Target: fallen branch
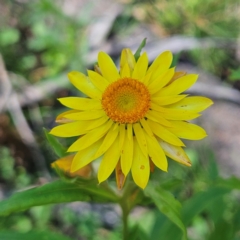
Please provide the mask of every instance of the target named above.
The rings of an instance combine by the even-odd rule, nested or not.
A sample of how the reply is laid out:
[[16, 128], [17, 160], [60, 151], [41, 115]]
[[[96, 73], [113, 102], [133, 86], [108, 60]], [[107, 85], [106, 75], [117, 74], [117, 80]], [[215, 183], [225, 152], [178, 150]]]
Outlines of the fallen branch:
[[[28, 146], [32, 156], [32, 158], [34, 162], [36, 167], [39, 171], [41, 175], [48, 179], [50, 179], [50, 174], [49, 174], [45, 163], [45, 159], [42, 154], [40, 150], [33, 134], [28, 124], [22, 111], [21, 106], [19, 102], [17, 94], [12, 90], [10, 95], [6, 95], [7, 101], [6, 99], [5, 106], [6, 108], [9, 112], [11, 116], [17, 131], [18, 131], [19, 135], [24, 143]], [[8, 89], [12, 89], [11, 82], [5, 69], [4, 61], [0, 61], [0, 70], [1, 68], [0, 77], [0, 84], [2, 92], [9, 91]], [[4, 87], [8, 88], [5, 90]], [[0, 54], [0, 58], [1, 60], [1, 56]]]
[[[172, 51], [173, 53], [177, 53], [183, 50], [188, 50], [196, 48], [204, 48], [217, 47], [221, 48], [225, 47], [229, 47], [233, 48], [236, 44], [236, 40], [232, 39], [207, 38], [203, 39], [198, 39], [191, 37], [174, 36], [169, 38], [161, 39], [151, 39], [145, 48], [147, 50], [150, 62], [162, 51], [168, 49]], [[40, 82], [34, 85], [29, 85], [23, 88], [21, 93], [17, 93], [17, 97], [21, 106], [24, 106], [41, 101], [47, 97], [53, 95], [57, 91], [61, 89], [70, 88], [70, 84], [67, 78], [67, 74], [63, 74], [58, 77]], [[189, 92], [194, 94], [201, 95], [205, 95], [216, 100], [223, 100], [233, 102], [238, 104], [240, 103], [239, 96], [239, 92], [227, 86], [212, 86], [205, 83], [201, 83], [201, 74], [200, 79]], [[110, 53], [110, 55], [120, 55], [123, 43], [125, 47], [130, 47], [134, 50], [139, 44], [138, 39], [134, 39], [125, 43], [124, 42], [120, 44], [113, 42], [106, 47], [102, 46], [102, 49], [104, 49]], [[9, 90], [4, 90], [5, 94], [0, 98], [0, 111], [6, 110], [6, 106], [4, 107], [6, 100], [10, 97]], [[94, 62], [97, 55], [97, 50], [93, 50], [87, 55], [89, 56], [86, 60], [86, 65], [90, 65]], [[213, 76], [209, 74], [209, 80]], [[214, 88], [214, 91], [211, 90]], [[218, 82], [220, 83], [220, 79]]]

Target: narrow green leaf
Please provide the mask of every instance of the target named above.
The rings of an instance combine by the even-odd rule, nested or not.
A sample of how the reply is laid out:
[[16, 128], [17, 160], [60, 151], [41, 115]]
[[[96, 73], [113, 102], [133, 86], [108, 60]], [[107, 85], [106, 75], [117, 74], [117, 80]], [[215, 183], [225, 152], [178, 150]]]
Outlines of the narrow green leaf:
[[208, 239], [209, 240], [221, 240], [234, 239], [233, 225], [223, 219], [222, 220], [214, 224], [215, 226], [213, 231], [210, 235]]
[[58, 142], [57, 138], [50, 134], [49, 133], [47, 129], [43, 128], [45, 135], [50, 145], [51, 146], [58, 157], [63, 157], [67, 155], [67, 149], [63, 147], [59, 141]]
[[[183, 206], [181, 210], [181, 219], [185, 226], [187, 226], [191, 223], [194, 218], [212, 204], [217, 203], [218, 203], [219, 198], [222, 198], [226, 193], [230, 192], [230, 190], [217, 187], [211, 187], [211, 188], [203, 192], [199, 192], [192, 197], [188, 200], [183, 203]], [[173, 222], [167, 221], [166, 220], [163, 215], [159, 215], [156, 219], [156, 222], [152, 231], [152, 232], [151, 236], [162, 236], [169, 240], [181, 239], [180, 238], [180, 233], [179, 228], [174, 227], [177, 225], [173, 225]]]
[[26, 233], [22, 233], [10, 231], [0, 231], [0, 239], [3, 240], [21, 240], [19, 239], [28, 240], [34, 240], [32, 239], [41, 240], [72, 240], [72, 239], [68, 237], [61, 234], [55, 232], [43, 231], [36, 231], [34, 230]]
[[[178, 232], [178, 236], [180, 231], [176, 226], [175, 224], [170, 221], [169, 220], [165, 215], [158, 211], [156, 212], [155, 210], [155, 221], [152, 227], [150, 235], [150, 239], [155, 239], [157, 235], [158, 236], [161, 236], [163, 239], [166, 234], [164, 231], [164, 227], [167, 223], [168, 225], [168, 229], [171, 229], [171, 232], [173, 227], [177, 228]], [[170, 226], [172, 228], [169, 228], [169, 224]], [[169, 238], [167, 239], [169, 240]], [[177, 239], [176, 237], [175, 239]]]
[[155, 187], [148, 186], [144, 191], [147, 196], [151, 197], [153, 201], [157, 207], [163, 214], [167, 216], [169, 220], [170, 220], [181, 229], [181, 230], [183, 234], [183, 239], [187, 240], [187, 233], [186, 228], [184, 225], [180, 216], [181, 209], [181, 205], [179, 201], [175, 199], [173, 195], [169, 192], [159, 187], [153, 188]]
[[173, 60], [170, 68], [177, 66], [177, 65], [179, 61], [179, 59], [182, 53], [180, 52], [173, 55]]
[[114, 202], [118, 201], [118, 198], [111, 190], [103, 188], [100, 184], [99, 186], [96, 181], [90, 180], [80, 180], [76, 183], [72, 183], [66, 182], [60, 180], [58, 181], [52, 182], [39, 187], [34, 188], [24, 191], [16, 193], [8, 199], [4, 200], [0, 202], [0, 216], [5, 216], [15, 212], [22, 211], [30, 208], [34, 206], [46, 205], [47, 204], [60, 203], [77, 201], [81, 201], [108, 202]]
[[[224, 196], [226, 195], [224, 195], [217, 198], [213, 201], [212, 201], [208, 204], [206, 208], [206, 212], [207, 212], [209, 217], [212, 221], [216, 223], [216, 222], [220, 221], [223, 217], [226, 211], [226, 202]], [[218, 206], [217, 208], [215, 207]]]
[[147, 38], [144, 38], [137, 50], [134, 55], [136, 61], [139, 59], [142, 49], [145, 47]]
[[182, 211], [182, 215], [183, 221], [185, 224], [187, 226], [197, 214], [201, 213], [208, 205], [220, 197], [225, 196], [223, 195], [229, 192], [229, 189], [226, 189], [217, 187], [213, 187], [204, 192], [200, 192], [195, 195], [187, 201], [184, 204]]
[[232, 231], [237, 232], [239, 231], [240, 221], [240, 209], [239, 206], [233, 217], [231, 223], [232, 221], [233, 228], [234, 230]]
[[211, 149], [207, 149], [204, 151], [206, 151], [208, 162], [207, 170], [207, 174], [206, 174], [211, 181], [215, 181], [219, 176], [218, 168], [217, 164], [216, 159], [212, 150]]
[[217, 182], [218, 185], [222, 187], [228, 188], [233, 190], [234, 189], [240, 190], [240, 179], [236, 177], [233, 176], [233, 177], [226, 179], [219, 178], [219, 180]]
[[130, 230], [128, 237], [128, 239], [135, 240], [149, 240], [149, 238], [143, 229], [138, 225], [134, 225]]

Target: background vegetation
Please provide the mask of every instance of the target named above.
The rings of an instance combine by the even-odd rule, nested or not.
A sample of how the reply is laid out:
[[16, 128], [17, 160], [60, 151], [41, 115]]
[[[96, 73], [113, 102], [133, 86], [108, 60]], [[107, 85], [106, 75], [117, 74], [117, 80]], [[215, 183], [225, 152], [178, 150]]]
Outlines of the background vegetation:
[[[30, 1], [12, 1], [0, 1], [0, 50], [10, 77], [12, 86], [16, 93], [22, 93], [26, 86], [52, 82], [56, 85], [67, 71], [75, 69], [83, 72], [86, 67], [91, 68], [93, 63], [87, 59], [93, 48], [87, 34], [89, 25], [93, 23], [91, 12], [94, 5], [91, 1], [84, 3], [78, 14], [73, 16], [65, 12], [63, 1], [38, 0]], [[181, 62], [189, 62], [221, 78], [224, 83], [229, 83], [238, 89], [240, 77], [239, 57], [236, 51], [240, 22], [240, 7], [237, 0], [220, 1], [214, 0], [184, 0], [180, 2], [155, 0], [150, 1], [132, 0], [119, 1], [123, 9], [115, 20], [105, 37], [105, 43], [110, 43], [128, 35], [134, 38], [134, 30], [141, 25], [147, 26], [154, 35], [160, 38], [179, 35], [219, 42], [206, 49], [203, 48], [180, 52], [175, 58]], [[198, 148], [189, 148], [188, 153], [193, 162], [193, 167], [189, 169], [169, 162], [171, 171], [167, 174], [156, 170], [152, 176], [152, 181], [156, 183], [163, 195], [170, 191], [182, 204], [182, 216], [184, 224], [188, 227], [189, 240], [235, 240], [240, 239], [240, 211], [239, 200], [240, 180], [234, 176], [224, 179], [219, 172], [213, 150], [209, 147], [202, 146]], [[60, 96], [65, 96], [75, 91], [67, 84], [51, 95], [47, 95], [39, 101], [31, 102], [22, 106], [21, 110], [26, 121], [33, 132], [35, 141], [32, 146], [29, 142], [24, 142], [16, 127], [16, 122], [11, 113], [11, 108], [5, 108], [0, 114], [0, 198], [7, 198], [14, 192], [58, 178], [49, 165], [57, 158], [48, 145], [42, 128], [52, 129], [54, 119], [57, 113], [63, 111], [55, 99]], [[0, 218], [0, 239], [44, 239], [55, 240], [80, 239], [99, 240], [107, 238], [113, 240], [121, 239], [121, 225], [119, 209], [114, 205], [88, 203], [84, 202], [78, 203], [40, 206], [26, 211]], [[131, 240], [161, 239], [181, 239], [181, 231], [165, 216], [155, 208], [149, 199], [144, 199], [134, 211], [131, 216]], [[40, 163], [34, 157], [40, 153], [44, 161]], [[166, 203], [158, 207], [164, 212]], [[171, 206], [179, 207], [172, 201]], [[161, 199], [153, 199], [161, 202]]]

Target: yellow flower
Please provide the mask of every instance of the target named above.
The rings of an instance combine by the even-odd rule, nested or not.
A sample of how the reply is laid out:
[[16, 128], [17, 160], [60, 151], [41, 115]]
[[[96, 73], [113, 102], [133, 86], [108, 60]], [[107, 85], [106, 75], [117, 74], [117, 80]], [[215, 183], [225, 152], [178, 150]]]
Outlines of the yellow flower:
[[200, 140], [206, 136], [205, 130], [198, 126], [187, 121], [200, 117], [199, 113], [214, 103], [208, 98], [196, 96], [191, 97], [182, 93], [196, 82], [198, 75], [181, 72], [175, 72], [175, 68], [170, 68], [172, 61], [172, 53], [168, 50], [159, 55], [148, 68], [148, 55], [145, 51], [136, 62], [130, 49], [123, 49], [121, 54], [120, 67], [120, 72], [110, 57], [104, 52], [98, 53], [98, 65], [94, 71], [88, 70], [88, 76], [76, 71], [70, 72], [68, 76], [72, 84], [88, 97], [67, 97], [58, 99], [62, 104], [71, 109], [59, 115], [56, 120], [60, 125], [52, 129], [50, 133], [56, 136], [63, 137], [81, 136], [68, 148], [68, 152], [74, 152], [75, 156], [71, 160], [71, 168], [65, 171], [75, 172], [95, 160], [100, 158], [100, 165], [98, 171], [98, 179], [100, 183], [106, 180], [115, 169], [118, 187], [122, 188], [126, 176], [131, 171], [133, 179], [138, 186], [145, 188], [149, 179], [150, 172], [155, 166], [164, 171], [168, 168], [167, 156], [174, 160], [187, 166], [191, 166], [190, 160], [183, 150], [184, 144], [180, 139]]

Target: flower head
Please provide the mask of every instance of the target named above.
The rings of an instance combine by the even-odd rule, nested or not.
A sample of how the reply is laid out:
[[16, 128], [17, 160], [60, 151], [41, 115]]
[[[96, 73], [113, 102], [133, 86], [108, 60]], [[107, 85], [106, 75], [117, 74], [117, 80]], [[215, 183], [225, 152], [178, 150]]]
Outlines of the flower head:
[[199, 140], [206, 136], [205, 130], [198, 126], [187, 121], [200, 117], [199, 113], [211, 105], [212, 101], [206, 97], [192, 96], [181, 94], [196, 82], [198, 76], [194, 74], [187, 74], [183, 72], [175, 72], [175, 69], [170, 67], [172, 62], [172, 53], [167, 50], [157, 57], [148, 68], [148, 56], [145, 52], [136, 60], [130, 49], [122, 49], [119, 71], [115, 65], [110, 56], [103, 52], [98, 53], [98, 65], [94, 71], [89, 70], [87, 76], [79, 72], [73, 71], [68, 74], [69, 79], [73, 85], [88, 97], [67, 97], [58, 99], [62, 104], [71, 109], [59, 115], [56, 120], [60, 125], [52, 129], [50, 133], [56, 136], [63, 137], [80, 136], [67, 150], [76, 154], [71, 158], [70, 172], [75, 172], [97, 159], [101, 159], [98, 171], [98, 179], [100, 183], [106, 180], [115, 169], [118, 187], [122, 188], [126, 176], [131, 172], [133, 179], [138, 186], [145, 188], [149, 179], [150, 172], [155, 166], [164, 171], [168, 168], [167, 156], [174, 160], [187, 166], [191, 166], [190, 160], [183, 150], [184, 144], [181, 139]]

